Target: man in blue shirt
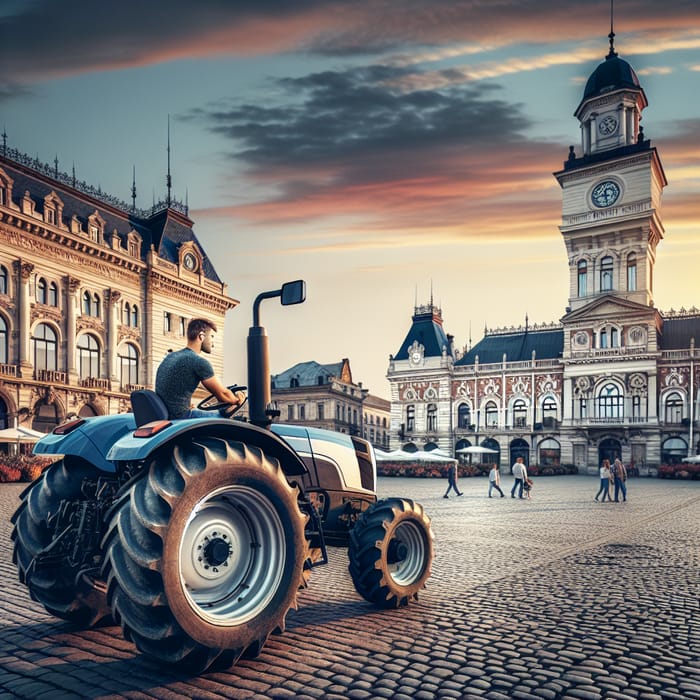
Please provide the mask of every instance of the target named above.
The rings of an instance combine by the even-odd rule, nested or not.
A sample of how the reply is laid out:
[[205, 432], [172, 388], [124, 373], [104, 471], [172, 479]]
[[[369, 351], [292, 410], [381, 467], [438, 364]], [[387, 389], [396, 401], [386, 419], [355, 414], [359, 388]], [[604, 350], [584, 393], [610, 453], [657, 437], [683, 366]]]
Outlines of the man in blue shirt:
[[190, 321], [187, 327], [187, 346], [181, 350], [169, 353], [160, 364], [156, 375], [155, 390], [168, 408], [169, 418], [176, 419], [198, 417], [210, 417], [213, 413], [192, 407], [192, 395], [200, 383], [221, 402], [230, 404], [231, 408], [226, 411], [228, 415], [244, 401], [245, 395], [241, 392], [233, 393], [217, 378], [210, 361], [201, 355], [211, 353], [217, 328], [215, 324], [207, 319], [195, 318]]

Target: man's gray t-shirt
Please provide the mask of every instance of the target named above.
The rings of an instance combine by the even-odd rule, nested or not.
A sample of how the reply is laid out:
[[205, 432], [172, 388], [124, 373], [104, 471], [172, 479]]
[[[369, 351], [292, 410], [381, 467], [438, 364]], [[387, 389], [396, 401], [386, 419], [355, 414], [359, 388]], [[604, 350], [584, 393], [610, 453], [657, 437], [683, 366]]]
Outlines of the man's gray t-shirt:
[[210, 362], [189, 348], [184, 348], [181, 350], [169, 353], [163, 360], [158, 368], [156, 376], [155, 390], [167, 407], [170, 418], [180, 418], [190, 409], [192, 395], [200, 382], [214, 376], [214, 371]]

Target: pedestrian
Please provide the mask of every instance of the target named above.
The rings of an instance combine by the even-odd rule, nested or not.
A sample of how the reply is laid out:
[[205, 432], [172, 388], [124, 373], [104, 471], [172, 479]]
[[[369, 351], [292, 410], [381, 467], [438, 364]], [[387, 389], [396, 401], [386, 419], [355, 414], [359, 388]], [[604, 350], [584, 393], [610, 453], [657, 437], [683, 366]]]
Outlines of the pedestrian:
[[619, 503], [619, 494], [622, 493], [623, 501], [626, 501], [626, 488], [627, 472], [623, 463], [616, 457], [611, 470], [614, 481], [614, 501]]
[[494, 463], [489, 473], [489, 484], [488, 497], [491, 498], [492, 490], [495, 489], [500, 493], [501, 498], [503, 498], [504, 494], [500, 487], [500, 473], [498, 467], [498, 465]]
[[527, 471], [522, 457], [518, 457], [515, 463], [512, 467], [512, 472], [515, 479], [511, 492], [511, 497], [515, 499], [515, 493], [516, 489], [519, 489], [519, 498], [523, 499], [524, 480], [527, 479]]
[[529, 477], [526, 477], [523, 483], [523, 487], [525, 494], [526, 499], [531, 500], [531, 493], [534, 482]]
[[602, 502], [605, 502], [607, 496], [608, 501], [612, 500], [610, 493], [610, 480], [611, 476], [610, 467], [610, 463], [608, 459], [604, 459], [599, 470], [600, 482], [600, 487], [595, 497], [595, 501], [599, 501], [599, 497], [602, 493]]
[[448, 488], [446, 492], [443, 497], [445, 498], [449, 498], [449, 491], [454, 490], [458, 497], [459, 496], [463, 495], [463, 492], [459, 491], [457, 484], [457, 465], [453, 462], [448, 468], [447, 476], [448, 478]]

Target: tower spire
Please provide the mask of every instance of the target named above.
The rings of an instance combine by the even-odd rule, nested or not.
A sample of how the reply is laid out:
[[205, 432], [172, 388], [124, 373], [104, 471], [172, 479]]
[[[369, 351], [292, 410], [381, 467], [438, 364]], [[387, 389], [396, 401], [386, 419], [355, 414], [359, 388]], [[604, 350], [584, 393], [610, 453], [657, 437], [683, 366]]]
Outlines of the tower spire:
[[614, 39], [615, 35], [613, 27], [614, 27], [614, 15], [613, 6], [614, 0], [610, 0], [610, 32], [608, 36], [609, 40], [609, 53], [607, 58], [611, 58], [617, 56], [617, 54], [614, 49]]
[[168, 113], [167, 124], [167, 173], [166, 177], [167, 193], [167, 197], [166, 202], [169, 207], [171, 204], [171, 194], [172, 182], [170, 164], [170, 116]]
[[135, 211], [136, 207], [136, 198], [137, 194], [135, 176], [135, 165], [133, 165], [131, 194], [132, 202], [132, 211]]

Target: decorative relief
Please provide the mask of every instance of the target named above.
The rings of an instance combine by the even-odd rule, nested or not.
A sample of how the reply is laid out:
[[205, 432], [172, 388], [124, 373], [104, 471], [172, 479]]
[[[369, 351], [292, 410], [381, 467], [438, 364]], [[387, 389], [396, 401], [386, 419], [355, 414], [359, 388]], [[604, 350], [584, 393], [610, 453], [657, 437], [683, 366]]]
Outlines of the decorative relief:
[[579, 396], [587, 396], [590, 392], [592, 386], [590, 378], [585, 376], [581, 376], [576, 379], [574, 386], [574, 393]]
[[480, 381], [480, 393], [482, 396], [499, 397], [500, 399], [500, 382], [498, 382], [492, 378]]
[[421, 401], [426, 399], [437, 398], [439, 389], [439, 382], [415, 382], [399, 384], [399, 399], [403, 401]]
[[93, 317], [81, 316], [77, 321], [76, 326], [77, 331], [86, 330], [91, 330], [97, 332], [104, 332], [104, 326], [103, 322], [99, 319]]
[[548, 392], [558, 392], [560, 385], [560, 378], [547, 374], [548, 375], [538, 376], [536, 380], [538, 393], [540, 394]]
[[643, 396], [647, 394], [647, 377], [641, 373], [634, 373], [629, 375], [627, 381], [627, 389], [630, 394], [635, 395]]
[[688, 387], [689, 371], [688, 367], [670, 367], [668, 368], [661, 368], [660, 373], [662, 381], [662, 385], [668, 387]]
[[464, 381], [453, 383], [452, 388], [452, 394], [453, 398], [471, 398], [471, 386], [469, 382]]
[[36, 303], [31, 305], [31, 324], [38, 320], [51, 320], [58, 324], [62, 322], [63, 318], [63, 314], [61, 310], [56, 307]]
[[636, 325], [631, 327], [627, 332], [627, 344], [636, 346], [645, 345], [647, 338], [647, 331], [645, 327]]
[[510, 380], [510, 394], [513, 396], [529, 396], [530, 390], [530, 382], [528, 378], [522, 377], [512, 377]]

